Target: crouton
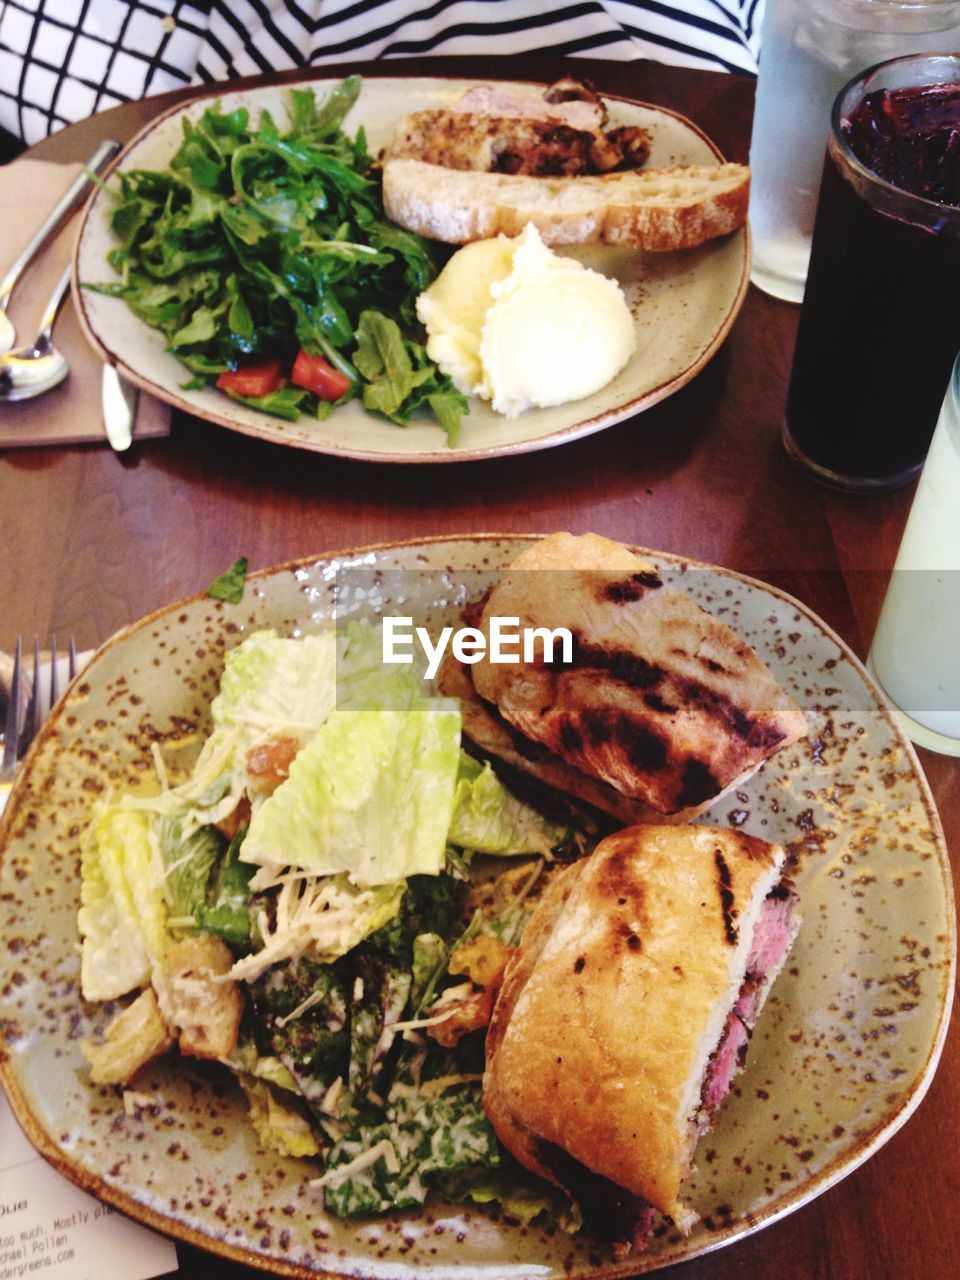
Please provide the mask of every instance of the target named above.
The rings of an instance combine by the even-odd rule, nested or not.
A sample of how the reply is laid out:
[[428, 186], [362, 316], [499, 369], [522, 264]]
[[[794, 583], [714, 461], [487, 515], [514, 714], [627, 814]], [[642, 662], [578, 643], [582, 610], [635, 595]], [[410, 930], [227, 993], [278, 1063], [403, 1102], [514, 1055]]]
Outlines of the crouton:
[[100, 1044], [84, 1041], [79, 1042], [81, 1050], [91, 1067], [91, 1078], [95, 1084], [127, 1084], [144, 1066], [170, 1049], [174, 1039], [161, 1014], [156, 996], [152, 988], [146, 988], [135, 1001], [109, 1023], [106, 1029], [104, 1041]]
[[181, 1054], [202, 1058], [221, 1059], [229, 1057], [235, 1047], [243, 1005], [243, 998], [237, 982], [224, 979], [232, 966], [233, 958], [226, 944], [212, 934], [200, 934], [185, 938], [171, 945], [153, 968], [152, 979], [163, 1017], [177, 1034]]

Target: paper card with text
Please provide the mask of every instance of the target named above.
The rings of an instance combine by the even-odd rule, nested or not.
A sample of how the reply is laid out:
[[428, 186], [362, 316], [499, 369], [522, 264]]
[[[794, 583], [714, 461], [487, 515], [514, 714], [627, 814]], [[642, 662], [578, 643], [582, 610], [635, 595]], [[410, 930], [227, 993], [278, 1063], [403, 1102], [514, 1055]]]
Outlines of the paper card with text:
[[176, 1271], [178, 1266], [175, 1243], [134, 1222], [80, 1190], [51, 1167], [36, 1152], [22, 1132], [0, 1088], [0, 1280], [94, 1280], [142, 1280]]

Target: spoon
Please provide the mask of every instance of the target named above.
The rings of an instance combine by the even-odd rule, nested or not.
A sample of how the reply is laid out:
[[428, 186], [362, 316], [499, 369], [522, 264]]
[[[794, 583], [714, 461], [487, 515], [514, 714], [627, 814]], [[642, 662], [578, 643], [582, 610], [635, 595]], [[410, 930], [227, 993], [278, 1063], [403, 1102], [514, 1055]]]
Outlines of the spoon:
[[76, 177], [30, 241], [0, 281], [0, 353], [7, 353], [13, 348], [16, 338], [14, 327], [6, 314], [6, 309], [11, 295], [22, 273], [51, 234], [76, 206], [94, 180], [94, 174], [119, 150], [119, 142], [108, 140], [100, 144], [84, 168]]
[[67, 360], [53, 345], [52, 332], [54, 322], [70, 283], [72, 269], [69, 263], [65, 268], [47, 303], [40, 322], [40, 330], [33, 343], [0, 356], [0, 402], [27, 399], [41, 394], [59, 384], [67, 375], [69, 368]]

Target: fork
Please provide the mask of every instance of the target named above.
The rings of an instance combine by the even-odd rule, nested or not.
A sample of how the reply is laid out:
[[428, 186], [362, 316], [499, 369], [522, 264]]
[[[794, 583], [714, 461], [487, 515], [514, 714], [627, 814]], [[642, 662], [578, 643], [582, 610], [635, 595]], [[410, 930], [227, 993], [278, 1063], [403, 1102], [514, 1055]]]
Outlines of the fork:
[[[55, 704], [59, 696], [58, 656], [56, 635], [51, 635], [50, 672], [46, 702], [41, 694], [39, 641], [35, 638], [33, 644], [33, 666], [31, 690], [24, 707], [24, 684], [25, 666], [22, 638], [17, 637], [10, 692], [3, 737], [3, 756], [0, 765], [0, 782], [8, 782], [12, 780], [19, 762], [33, 740], [44, 717]], [[71, 635], [68, 647], [68, 670], [70, 680], [76, 675], [77, 657], [75, 642]]]

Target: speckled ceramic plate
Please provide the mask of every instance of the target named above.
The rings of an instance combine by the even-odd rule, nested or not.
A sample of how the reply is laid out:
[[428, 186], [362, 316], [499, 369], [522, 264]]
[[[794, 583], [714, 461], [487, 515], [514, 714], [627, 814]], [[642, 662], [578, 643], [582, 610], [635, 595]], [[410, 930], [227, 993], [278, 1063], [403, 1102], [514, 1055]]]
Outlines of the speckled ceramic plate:
[[[745, 229], [701, 248], [681, 253], [651, 254], [599, 246], [576, 251], [581, 260], [619, 279], [635, 318], [637, 345], [634, 357], [612, 382], [590, 398], [547, 410], [532, 410], [511, 421], [474, 399], [457, 449], [447, 448], [441, 428], [425, 419], [404, 429], [365, 411], [356, 401], [337, 410], [325, 423], [303, 418], [294, 424], [248, 409], [211, 388], [188, 392], [181, 389], [189, 374], [164, 348], [163, 336], [134, 317], [123, 301], [74, 288], [77, 310], [88, 337], [104, 359], [116, 364], [128, 379], [172, 406], [235, 431], [290, 446], [359, 459], [393, 462], [446, 462], [524, 452], [558, 444], [605, 428], [657, 403], [689, 381], [718, 349], [737, 316], [748, 286], [749, 240]], [[432, 78], [392, 79], [366, 79], [360, 98], [344, 124], [350, 134], [363, 124], [373, 155], [390, 142], [396, 120], [410, 111], [446, 105], [474, 82]], [[196, 119], [217, 95], [227, 110], [246, 105], [254, 118], [267, 108], [278, 122], [284, 120], [290, 86], [205, 95], [156, 119], [131, 142], [118, 163], [120, 168], [165, 168], [181, 142], [183, 118]], [[695, 125], [674, 113], [620, 98], [608, 100], [612, 123], [645, 125], [654, 137], [650, 164], [717, 163], [720, 153]], [[114, 243], [109, 227], [110, 198], [100, 191], [86, 211], [79, 234], [74, 281], [101, 282], [114, 278], [105, 256]], [[310, 81], [322, 96], [336, 81]]]
[[713, 1131], [702, 1140], [689, 1197], [703, 1219], [686, 1240], [663, 1222], [646, 1253], [620, 1263], [590, 1241], [551, 1227], [524, 1229], [481, 1212], [435, 1204], [424, 1211], [353, 1224], [326, 1218], [310, 1185], [311, 1165], [259, 1152], [241, 1100], [226, 1071], [167, 1062], [142, 1073], [135, 1087], [157, 1105], [127, 1116], [117, 1091], [92, 1087], [76, 1041], [103, 1026], [104, 1012], [79, 1000], [75, 914], [78, 902], [78, 836], [95, 796], [144, 785], [152, 775], [151, 744], [159, 741], [168, 757], [196, 751], [225, 650], [256, 626], [273, 625], [289, 633], [328, 626], [337, 570], [354, 566], [378, 571], [374, 600], [430, 623], [446, 620], [529, 540], [476, 536], [381, 547], [285, 566], [252, 577], [240, 606], [196, 597], [162, 610], [116, 636], [100, 650], [42, 730], [14, 790], [0, 832], [0, 1072], [19, 1118], [41, 1153], [76, 1182], [138, 1219], [219, 1253], [276, 1271], [399, 1280], [616, 1277], [652, 1269], [723, 1246], [805, 1204], [875, 1152], [911, 1114], [932, 1078], [945, 1031], [954, 974], [955, 924], [949, 868], [939, 822], [916, 759], [861, 666], [829, 630], [801, 604], [740, 575], [651, 552], [664, 574], [741, 631], [807, 711], [810, 738], [773, 758], [742, 790], [718, 803], [706, 819], [787, 844], [796, 856], [804, 923], [789, 966], [777, 983], [751, 1044], [748, 1064]]

